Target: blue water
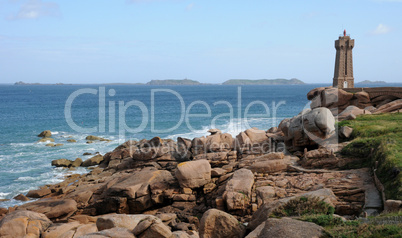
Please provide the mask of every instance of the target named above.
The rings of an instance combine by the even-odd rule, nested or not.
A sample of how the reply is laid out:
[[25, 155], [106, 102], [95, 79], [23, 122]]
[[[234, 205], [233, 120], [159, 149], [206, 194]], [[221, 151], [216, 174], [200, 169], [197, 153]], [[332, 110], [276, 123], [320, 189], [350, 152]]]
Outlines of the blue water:
[[[11, 199], [8, 201], [0, 202], [0, 207], [5, 207], [22, 204], [12, 198], [20, 193], [25, 193], [42, 185], [60, 182], [67, 173], [87, 173], [83, 167], [73, 171], [51, 167], [51, 161], [58, 158], [74, 159], [79, 157], [84, 160], [90, 157], [81, 155], [85, 152], [99, 152], [103, 154], [114, 149], [118, 145], [128, 139], [149, 139], [155, 136], [174, 139], [179, 136], [189, 138], [208, 135], [207, 130], [213, 127], [218, 128], [235, 136], [240, 132], [250, 127], [256, 127], [265, 130], [278, 125], [281, 120], [295, 115], [309, 105], [305, 94], [313, 88], [326, 85], [308, 85], [276, 86], [232, 86], [216, 85], [194, 86], [130, 86], [68, 85], [28, 85], [22, 86], [0, 85], [0, 199]], [[56, 143], [65, 144], [59, 147], [46, 147], [44, 143], [37, 143], [38, 139], [37, 135], [44, 130], [51, 130]], [[90, 134], [104, 137], [112, 140], [112, 142], [98, 142], [87, 145], [85, 137]], [[65, 113], [66, 104], [69, 104], [68, 98], [75, 92], [80, 94], [71, 101], [71, 112]], [[68, 143], [66, 139], [75, 139], [78, 143]], [[123, 129], [127, 128], [138, 129], [134, 133]], [[77, 128], [67, 122], [69, 117]], [[94, 128], [94, 132], [87, 132], [88, 128]], [[181, 117], [189, 114], [196, 115], [192, 117]], [[211, 115], [206, 115], [209, 107]], [[244, 117], [247, 110], [249, 115]], [[131, 104], [135, 106], [126, 107]], [[273, 109], [276, 104], [277, 109]]]

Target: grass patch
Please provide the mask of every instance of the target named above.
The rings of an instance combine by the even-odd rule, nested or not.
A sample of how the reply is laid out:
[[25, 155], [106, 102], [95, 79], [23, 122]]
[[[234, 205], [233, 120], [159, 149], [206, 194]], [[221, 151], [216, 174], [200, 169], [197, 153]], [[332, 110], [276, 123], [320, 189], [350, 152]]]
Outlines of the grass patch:
[[[299, 220], [312, 222], [325, 228], [326, 233], [326, 237], [342, 238], [379, 237], [402, 237], [402, 224], [381, 224], [381, 225], [361, 223], [360, 221], [356, 220], [348, 221], [344, 221], [339, 217], [331, 215], [309, 215], [300, 217]], [[401, 213], [395, 213], [393, 214], [388, 214], [388, 216], [397, 216]]]
[[336, 217], [332, 215], [309, 215], [307, 216], [302, 216], [300, 219], [300, 220], [310, 222], [312, 222], [318, 225], [325, 227], [331, 227], [340, 225], [344, 225], [345, 222], [339, 217]]
[[315, 214], [333, 214], [335, 209], [327, 203], [316, 197], [298, 197], [277, 208], [273, 211], [271, 216], [274, 217], [298, 216], [308, 215]]
[[401, 233], [402, 231], [402, 224], [383, 225], [363, 224], [359, 224], [361, 223], [356, 224], [348, 222], [346, 222], [342, 225], [329, 228], [325, 228], [330, 237], [339, 238], [368, 238], [387, 237], [398, 238], [402, 237]]
[[402, 173], [400, 172], [402, 169], [402, 113], [395, 113], [393, 114], [367, 115], [358, 116], [355, 120], [338, 122], [338, 126], [348, 126], [353, 128], [352, 139], [351, 143], [342, 149], [341, 154], [347, 156], [362, 158], [360, 165], [354, 165], [354, 167], [374, 167], [377, 162], [378, 166], [376, 174], [385, 187], [385, 192], [387, 199], [393, 199], [402, 200]]

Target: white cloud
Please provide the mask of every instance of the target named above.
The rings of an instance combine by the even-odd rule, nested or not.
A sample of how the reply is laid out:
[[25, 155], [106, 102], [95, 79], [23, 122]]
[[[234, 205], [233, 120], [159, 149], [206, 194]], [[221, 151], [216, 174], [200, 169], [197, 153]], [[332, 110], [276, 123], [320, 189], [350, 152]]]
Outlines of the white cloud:
[[194, 7], [194, 5], [196, 4], [192, 3], [188, 5], [187, 5], [186, 9], [187, 11], [191, 11]]
[[375, 35], [386, 34], [390, 32], [391, 30], [391, 28], [383, 24], [379, 24], [372, 32], [371, 30], [371, 34]]
[[54, 16], [58, 16], [60, 13], [58, 4], [53, 2], [45, 2], [41, 0], [29, 0], [20, 6], [19, 12], [9, 18], [13, 20], [22, 19], [36, 19], [41, 17]]

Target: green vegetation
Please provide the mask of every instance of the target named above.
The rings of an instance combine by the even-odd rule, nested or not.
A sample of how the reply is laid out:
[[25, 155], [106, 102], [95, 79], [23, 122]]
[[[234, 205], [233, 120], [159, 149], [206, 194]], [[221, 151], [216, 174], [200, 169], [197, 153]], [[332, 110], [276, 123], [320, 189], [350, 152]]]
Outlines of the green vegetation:
[[[365, 223], [359, 220], [348, 221], [344, 221], [339, 217], [331, 215], [307, 215], [299, 218], [299, 220], [305, 221], [312, 222], [321, 226], [325, 228], [327, 237], [341, 238], [345, 238], [386, 237], [402, 237], [402, 223], [393, 223], [377, 224], [374, 222], [372, 222], [373, 218], [369, 218]], [[400, 213], [394, 213], [392, 214], [387, 214], [386, 217], [400, 217]]]
[[316, 197], [299, 197], [289, 201], [285, 205], [281, 206], [273, 211], [272, 216], [273, 217], [298, 216], [313, 214], [334, 214], [334, 207]]
[[377, 225], [371, 224], [354, 224], [346, 221], [344, 225], [335, 227], [329, 230], [330, 237], [339, 238], [361, 238], [368, 237], [372, 238], [379, 237], [391, 237], [393, 238], [402, 237], [400, 233], [402, 230], [402, 224]]
[[197, 81], [188, 79], [177, 80], [175, 79], [169, 79], [165, 80], [152, 80], [147, 83], [147, 85], [200, 85], [201, 83]]
[[348, 126], [353, 128], [352, 139], [351, 143], [342, 149], [341, 154], [346, 156], [350, 156], [362, 158], [362, 162], [361, 167], [374, 167], [378, 162], [376, 174], [385, 188], [385, 194], [387, 199], [393, 199], [402, 200], [402, 173], [399, 172], [402, 170], [402, 114], [397, 113], [395, 114], [367, 115], [358, 116], [355, 120], [339, 122], [338, 126]]
[[316, 214], [312, 215], [302, 216], [299, 220], [310, 222], [312, 222], [318, 225], [325, 227], [331, 227], [340, 225], [344, 225], [345, 222], [343, 221], [341, 217], [330, 215], [332, 214], [328, 215], [324, 214], [325, 215], [319, 214]]
[[289, 85], [302, 84], [306, 84], [300, 80], [299, 80], [295, 78], [291, 78], [293, 79], [261, 79], [257, 80], [241, 79], [234, 79], [228, 80], [223, 83], [223, 85]]

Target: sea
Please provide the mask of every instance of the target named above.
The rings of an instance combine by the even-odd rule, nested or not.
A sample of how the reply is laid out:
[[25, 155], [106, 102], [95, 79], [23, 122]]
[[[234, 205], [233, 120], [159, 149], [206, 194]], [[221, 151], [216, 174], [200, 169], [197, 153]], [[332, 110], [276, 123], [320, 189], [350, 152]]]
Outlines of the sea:
[[[235, 136], [248, 128], [255, 127], [264, 130], [277, 126], [285, 118], [293, 117], [306, 108], [310, 108], [306, 95], [313, 88], [330, 85], [322, 84], [288, 85], [245, 85], [241, 86], [229, 85], [165, 86], [131, 85], [14, 85], [0, 84], [0, 207], [9, 207], [25, 203], [12, 198], [19, 194], [26, 194], [29, 190], [36, 189], [43, 185], [61, 182], [66, 175], [77, 173], [81, 174], [89, 172], [85, 167], [71, 170], [51, 166], [51, 160], [63, 158], [73, 160], [77, 158], [87, 159], [94, 155], [82, 155], [87, 152], [105, 154], [127, 140], [151, 139], [156, 136], [166, 139], [189, 138], [207, 136], [209, 129], [216, 128]], [[55, 142], [64, 145], [54, 147], [44, 146], [50, 142], [39, 142], [38, 133], [49, 129]], [[86, 138], [89, 135], [99, 136], [112, 141], [101, 141], [88, 144]], [[69, 143], [68, 139], [75, 139], [77, 143]]]

